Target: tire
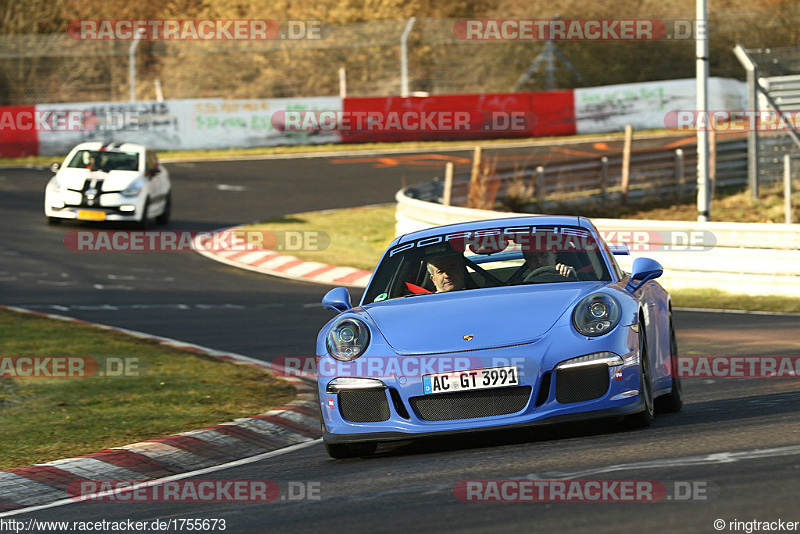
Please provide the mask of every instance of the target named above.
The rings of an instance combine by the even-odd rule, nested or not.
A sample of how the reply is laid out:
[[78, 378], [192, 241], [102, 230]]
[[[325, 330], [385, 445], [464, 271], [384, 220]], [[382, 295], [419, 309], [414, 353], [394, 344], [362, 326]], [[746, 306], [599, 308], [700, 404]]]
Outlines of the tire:
[[377, 449], [377, 442], [363, 442], [365, 443], [341, 444], [333, 444], [325, 443], [325, 447], [326, 451], [331, 458], [338, 459], [356, 458], [373, 455]]
[[632, 428], [645, 428], [650, 426], [654, 418], [655, 412], [650, 367], [649, 356], [647, 352], [647, 345], [644, 325], [640, 323], [641, 333], [639, 339], [640, 373], [640, 389], [645, 401], [645, 408], [640, 412], [625, 417], [624, 421], [627, 427]]
[[151, 199], [147, 198], [144, 206], [141, 220], [135, 223], [135, 226], [137, 230], [143, 231], [147, 230], [149, 223], [148, 215], [150, 204], [150, 200]]
[[674, 327], [671, 316], [670, 317], [670, 356], [672, 380], [672, 388], [670, 393], [656, 399], [656, 408], [659, 413], [672, 413], [680, 411], [683, 405], [682, 394], [682, 386], [680, 377], [678, 375], [678, 350]]
[[61, 224], [62, 220], [61, 218], [55, 217], [47, 217], [47, 221], [49, 225], [57, 225]]
[[171, 192], [167, 196], [165, 207], [163, 213], [156, 218], [156, 222], [160, 225], [166, 225], [169, 223], [171, 215]]

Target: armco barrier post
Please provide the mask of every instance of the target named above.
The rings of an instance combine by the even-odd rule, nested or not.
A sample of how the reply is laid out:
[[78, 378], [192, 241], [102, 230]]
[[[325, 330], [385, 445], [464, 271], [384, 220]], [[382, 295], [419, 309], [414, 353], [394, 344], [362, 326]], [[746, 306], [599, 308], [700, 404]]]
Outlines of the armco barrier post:
[[473, 207], [483, 206], [485, 199], [481, 198], [485, 193], [485, 188], [483, 187], [482, 174], [483, 169], [482, 158], [482, 149], [480, 146], [476, 146], [474, 153], [468, 193], [468, 206]]
[[442, 201], [443, 205], [448, 206], [451, 204], [453, 178], [454, 166], [453, 162], [446, 162], [445, 175], [443, 190], [443, 199]]
[[606, 198], [607, 194], [608, 172], [608, 157], [604, 156], [600, 160], [601, 164], [600, 177], [600, 181], [601, 201], [604, 202], [608, 199]]
[[675, 150], [675, 201], [679, 200], [683, 196], [685, 183], [685, 178], [684, 151], [680, 148]]
[[339, 81], [339, 94], [340, 98], [345, 99], [347, 95], [346, 70], [345, 67], [341, 67], [338, 69]]
[[536, 183], [535, 192], [537, 200], [537, 207], [540, 211], [544, 208], [544, 204], [546, 196], [545, 191], [545, 168], [542, 166], [538, 166], [536, 170], [537, 175], [536, 178]]
[[709, 132], [708, 142], [709, 146], [708, 159], [708, 178], [710, 182], [711, 198], [713, 199], [715, 193], [716, 183], [716, 162], [717, 150], [716, 130], [717, 122], [715, 118], [712, 118], [712, 127]]
[[791, 154], [784, 154], [784, 198], [785, 220], [785, 224], [792, 224], [792, 194], [791, 159]]
[[628, 199], [629, 186], [630, 180], [630, 164], [633, 127], [630, 125], [626, 125], [625, 130], [625, 136], [623, 153], [621, 177], [622, 197], [623, 203], [626, 203]]

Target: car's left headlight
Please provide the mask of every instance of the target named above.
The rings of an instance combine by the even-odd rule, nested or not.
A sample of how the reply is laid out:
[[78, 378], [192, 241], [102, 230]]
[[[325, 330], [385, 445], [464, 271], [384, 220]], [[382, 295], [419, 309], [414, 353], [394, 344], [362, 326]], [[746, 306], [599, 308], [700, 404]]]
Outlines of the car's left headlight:
[[603, 293], [595, 293], [583, 299], [575, 308], [573, 312], [573, 323], [577, 331], [586, 336], [594, 337], [608, 333], [616, 327], [620, 320], [621, 314], [621, 309], [619, 304], [614, 298], [607, 294]]
[[625, 363], [622, 357], [612, 352], [603, 351], [574, 358], [561, 362], [555, 366], [555, 370], [564, 370], [596, 365], [606, 365], [610, 367], [621, 365]]
[[144, 184], [140, 181], [137, 180], [132, 183], [124, 190], [120, 193], [126, 197], [136, 197], [141, 191]]
[[354, 318], [345, 318], [336, 322], [328, 333], [326, 342], [328, 351], [334, 358], [343, 361], [350, 361], [356, 359], [365, 352], [370, 340], [370, 333], [368, 327], [364, 322]]

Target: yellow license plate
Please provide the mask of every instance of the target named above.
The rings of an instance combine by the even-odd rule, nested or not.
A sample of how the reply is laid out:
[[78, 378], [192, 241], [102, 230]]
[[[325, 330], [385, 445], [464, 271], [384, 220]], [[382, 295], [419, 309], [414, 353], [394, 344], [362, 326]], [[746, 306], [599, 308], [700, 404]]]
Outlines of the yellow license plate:
[[106, 220], [106, 213], [101, 211], [79, 210], [77, 214], [77, 218], [81, 220], [102, 221]]

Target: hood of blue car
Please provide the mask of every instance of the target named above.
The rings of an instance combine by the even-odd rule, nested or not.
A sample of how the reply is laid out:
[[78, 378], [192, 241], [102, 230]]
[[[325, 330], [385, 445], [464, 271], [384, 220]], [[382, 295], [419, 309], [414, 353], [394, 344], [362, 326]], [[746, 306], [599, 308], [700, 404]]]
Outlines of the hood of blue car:
[[463, 291], [444, 294], [424, 295], [393, 300], [367, 307], [366, 311], [391, 347], [401, 354], [423, 354], [472, 350], [512, 345], [532, 341], [543, 336], [574, 302], [589, 291], [597, 288], [597, 284], [566, 283], [535, 286]]

